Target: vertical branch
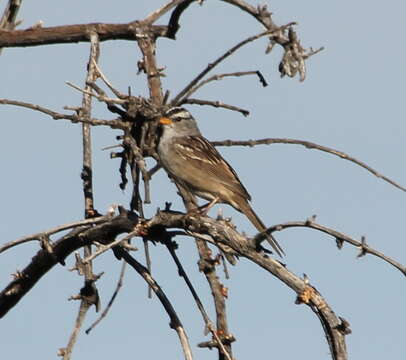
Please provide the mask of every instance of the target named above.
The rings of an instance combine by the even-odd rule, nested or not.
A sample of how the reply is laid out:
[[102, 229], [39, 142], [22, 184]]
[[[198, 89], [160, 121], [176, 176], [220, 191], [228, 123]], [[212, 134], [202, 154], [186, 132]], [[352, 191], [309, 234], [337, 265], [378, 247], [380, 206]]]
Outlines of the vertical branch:
[[[85, 202], [85, 216], [86, 218], [94, 216], [94, 201], [93, 197], [92, 174], [91, 142], [91, 133], [90, 124], [84, 123], [82, 125], [83, 151], [83, 167], [81, 175], [83, 182], [83, 187]], [[90, 35], [91, 43], [90, 57], [89, 59], [85, 90], [82, 101], [82, 107], [79, 115], [86, 120], [90, 119], [91, 111], [91, 104], [92, 98], [90, 94], [92, 90], [89, 84], [95, 81], [97, 77], [97, 71], [93, 63], [97, 63], [100, 51], [99, 48], [99, 39], [97, 33], [93, 33]]]
[[17, 16], [19, 10], [22, 4], [22, 0], [9, 0], [8, 4], [6, 6], [2, 16], [0, 20], [0, 29], [8, 30], [12, 30], [15, 28], [16, 24], [15, 20]]
[[[206, 242], [200, 239], [196, 239], [196, 244], [199, 254], [200, 259], [199, 262], [199, 269], [203, 272], [210, 287], [215, 307], [217, 332], [228, 354], [232, 355], [232, 349], [231, 344], [234, 340], [233, 336], [229, 334], [227, 321], [225, 297], [223, 293], [223, 287], [216, 272], [215, 264], [214, 260], [211, 256], [211, 251]], [[225, 355], [221, 352], [219, 347], [219, 359], [221, 360], [225, 359]]]
[[[76, 320], [75, 327], [72, 333], [67, 347], [63, 351], [63, 360], [69, 360], [79, 332], [89, 308], [94, 304], [98, 312], [99, 300], [97, 289], [94, 283], [96, 278], [93, 274], [92, 263], [90, 262], [83, 266], [83, 270], [85, 282], [80, 294], [81, 301], [78, 315]], [[92, 178], [91, 138], [90, 124], [83, 122], [82, 127], [83, 151], [83, 166], [81, 176], [83, 183], [83, 188], [85, 203], [85, 218], [95, 217], [93, 193]], [[92, 90], [89, 84], [95, 81], [98, 75], [97, 70], [94, 65], [97, 61], [100, 53], [99, 44], [99, 38], [97, 33], [90, 33], [90, 39], [91, 43], [89, 60], [87, 68], [87, 73], [85, 91], [82, 100], [82, 105], [79, 116], [84, 119], [90, 119], [91, 115], [91, 106], [92, 98], [90, 94]], [[84, 246], [84, 258], [91, 256], [91, 245]]]
[[161, 82], [160, 77], [161, 75], [157, 65], [156, 58], [156, 39], [154, 35], [150, 30], [148, 26], [144, 27], [140, 26], [137, 30], [136, 37], [139, 47], [143, 55], [143, 59], [142, 64], [144, 70], [147, 76], [147, 79], [150, 95], [151, 100], [154, 105], [161, 105], [163, 101], [163, 96]]
[[[206, 279], [210, 286], [214, 302], [216, 314], [216, 320], [217, 332], [223, 344], [226, 351], [225, 353], [222, 352], [220, 344], [218, 344], [218, 349], [219, 359], [222, 360], [226, 359], [226, 352], [232, 358], [232, 348], [231, 343], [236, 340], [229, 334], [226, 313], [226, 309], [225, 298], [223, 294], [223, 286], [220, 282], [216, 272], [215, 263], [211, 256], [211, 251], [206, 242], [198, 238], [195, 238], [196, 244], [199, 254], [200, 259], [199, 262], [199, 270], [205, 274]], [[176, 185], [182, 198], [187, 211], [194, 209], [197, 205], [195, 197], [193, 195], [180, 185], [176, 183]]]
[[[19, 24], [15, 21], [19, 10], [22, 4], [22, 0], [9, 0], [8, 4], [7, 5], [4, 10], [3, 14], [0, 20], [0, 29], [3, 30], [14, 30], [14, 28]], [[3, 49], [3, 48], [0, 47], [0, 55]]]
[[141, 264], [126, 251], [118, 246], [116, 251], [127, 263], [137, 271], [148, 284], [152, 289], [163, 306], [168, 315], [170, 319], [170, 327], [176, 331], [178, 335], [184, 354], [185, 360], [193, 360], [192, 352], [190, 346], [189, 341], [184, 328], [177, 314], [169, 300], [166, 296], [162, 289], [159, 285], [154, 279], [145, 267]]

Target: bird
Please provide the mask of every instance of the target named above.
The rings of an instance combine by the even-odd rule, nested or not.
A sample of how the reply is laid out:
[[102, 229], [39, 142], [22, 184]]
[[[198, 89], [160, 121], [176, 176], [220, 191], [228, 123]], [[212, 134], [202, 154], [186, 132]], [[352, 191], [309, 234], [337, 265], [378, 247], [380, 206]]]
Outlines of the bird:
[[194, 118], [189, 111], [182, 107], [175, 106], [165, 111], [159, 119], [159, 124], [161, 133], [158, 141], [157, 152], [160, 163], [173, 180], [185, 188], [195, 196], [208, 200], [209, 204], [204, 206], [207, 210], [217, 203], [227, 203], [246, 216], [259, 232], [264, 234], [275, 251], [281, 258], [285, 253], [274, 237], [266, 232], [267, 228], [252, 208], [250, 204], [251, 196], [241, 182], [236, 172], [211, 143], [201, 133]]

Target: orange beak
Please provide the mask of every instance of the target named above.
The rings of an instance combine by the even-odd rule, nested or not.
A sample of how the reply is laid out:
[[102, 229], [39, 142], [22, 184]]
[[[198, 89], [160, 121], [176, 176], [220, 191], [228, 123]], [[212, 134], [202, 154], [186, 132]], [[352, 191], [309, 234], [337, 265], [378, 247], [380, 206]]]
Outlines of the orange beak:
[[170, 118], [166, 117], [161, 117], [159, 121], [160, 124], [165, 125], [169, 125], [173, 123], [173, 122]]

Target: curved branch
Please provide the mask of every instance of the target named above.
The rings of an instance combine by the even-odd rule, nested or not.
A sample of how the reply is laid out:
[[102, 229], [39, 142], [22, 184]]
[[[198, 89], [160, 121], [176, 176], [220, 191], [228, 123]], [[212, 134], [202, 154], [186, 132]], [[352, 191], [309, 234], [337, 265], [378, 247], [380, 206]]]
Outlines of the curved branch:
[[234, 250], [240, 256], [247, 258], [266, 270], [280, 280], [298, 294], [298, 303], [305, 303], [317, 313], [322, 322], [330, 348], [332, 356], [334, 360], [342, 360], [347, 359], [347, 355], [345, 341], [345, 335], [349, 332], [343, 330], [342, 320], [336, 316], [331, 308], [325, 300], [314, 287], [310, 286], [308, 282], [298, 277], [291, 272], [281, 263], [256, 250], [255, 246], [243, 236], [225, 222], [220, 222], [210, 218], [197, 215], [192, 213], [185, 215], [166, 211], [160, 212], [148, 222], [149, 227], [157, 226], [171, 228], [179, 228], [183, 229], [191, 235], [198, 234], [206, 234], [210, 236], [214, 243], [218, 243], [226, 245]]
[[21, 244], [27, 242], [35, 240], [40, 240], [44, 238], [48, 238], [49, 236], [64, 230], [71, 229], [77, 227], [94, 224], [98, 224], [112, 218], [111, 214], [107, 214], [107, 215], [80, 221], [69, 223], [62, 225], [56, 227], [42, 232], [26, 236], [20, 238], [9, 242], [0, 247], [0, 253], [1, 253], [13, 247]]
[[262, 32], [256, 35], [250, 37], [240, 42], [230, 49], [225, 53], [218, 58], [213, 62], [208, 64], [208, 66], [201, 72], [182, 90], [177, 94], [171, 102], [172, 105], [176, 105], [180, 103], [189, 96], [191, 89], [209, 72], [216, 66], [243, 46], [260, 38], [265, 36], [269, 36], [273, 38], [277, 33], [282, 32], [288, 27], [293, 25], [295, 23], [289, 23], [289, 24], [282, 26], [279, 28]]
[[190, 98], [188, 98], [184, 100], [178, 105], [188, 104], [205, 105], [212, 106], [218, 108], [223, 108], [228, 110], [240, 112], [245, 117], [249, 115], [249, 111], [245, 109], [240, 108], [233, 105], [226, 104], [219, 101], [202, 100], [198, 99]]
[[7, 314], [7, 312], [17, 304], [42, 277], [58, 263], [63, 263], [65, 258], [74, 251], [86, 245], [94, 242], [107, 243], [111, 242], [117, 235], [127, 232], [131, 232], [134, 227], [138, 222], [138, 216], [134, 213], [125, 210], [120, 208], [120, 214], [112, 219], [93, 227], [87, 226], [82, 226], [75, 229], [61, 238], [52, 245], [52, 253], [45, 249], [38, 251], [31, 261], [23, 270], [16, 273], [13, 279], [0, 294], [0, 318]]
[[153, 278], [146, 268], [141, 264], [127, 252], [121, 248], [117, 248], [117, 254], [121, 257], [132, 267], [139, 273], [152, 289], [157, 296], [167, 313], [171, 321], [169, 326], [176, 331], [180, 340], [184, 354], [186, 360], [192, 360], [193, 358], [192, 353], [186, 333], [182, 324], [177, 314], [169, 300], [166, 296], [162, 289], [159, 285]]
[[238, 72], [228, 73], [218, 74], [211, 76], [211, 77], [201, 81], [188, 91], [187, 97], [188, 97], [199, 89], [206, 84], [213, 81], [218, 81], [223, 79], [226, 77], [238, 77], [250, 75], [256, 75], [263, 86], [264, 88], [268, 85], [264, 77], [260, 71], [256, 70], [257, 71], [250, 71]]
[[60, 120], [62, 119], [69, 120], [73, 123], [84, 123], [89, 124], [95, 126], [106, 126], [110, 127], [114, 129], [126, 129], [127, 127], [124, 123], [118, 120], [101, 120], [92, 118], [90, 119], [85, 119], [81, 118], [76, 114], [62, 114], [38, 105], [24, 102], [6, 99], [0, 99], [0, 104], [9, 105], [13, 105], [26, 108], [33, 110], [38, 111], [50, 116], [55, 120]]
[[316, 223], [312, 220], [308, 220], [304, 221], [289, 222], [281, 224], [278, 224], [268, 228], [269, 232], [281, 231], [288, 228], [297, 227], [305, 227], [314, 229], [322, 232], [332, 236], [336, 239], [338, 248], [341, 248], [342, 242], [346, 242], [360, 249], [360, 254], [357, 256], [359, 257], [363, 256], [368, 253], [380, 258], [393, 266], [403, 273], [402, 274], [406, 276], [406, 267], [394, 260], [380, 252], [367, 245], [364, 238], [360, 242], [342, 233], [332, 229]]
[[247, 146], [252, 147], [258, 145], [285, 144], [289, 144], [302, 145], [309, 149], [314, 149], [329, 153], [354, 163], [360, 166], [377, 177], [389, 183], [399, 189], [406, 192], [406, 187], [401, 186], [401, 185], [387, 177], [383, 175], [376, 170], [369, 166], [365, 163], [341, 151], [331, 148], [307, 141], [295, 139], [279, 138], [268, 138], [264, 139], [241, 141], [227, 140], [219, 141], [212, 141], [211, 143], [215, 146]]

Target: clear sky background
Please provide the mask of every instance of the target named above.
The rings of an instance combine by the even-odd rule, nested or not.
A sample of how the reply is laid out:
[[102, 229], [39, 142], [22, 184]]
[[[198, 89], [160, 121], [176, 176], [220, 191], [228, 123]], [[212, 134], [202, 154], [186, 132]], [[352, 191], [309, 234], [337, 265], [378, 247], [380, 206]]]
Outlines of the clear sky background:
[[[266, 40], [262, 39], [245, 47], [213, 73], [260, 70], [271, 84], [265, 89], [252, 77], [225, 80], [205, 86], [195, 97], [226, 102], [249, 109], [252, 114], [247, 118], [230, 111], [189, 105], [206, 137], [212, 140], [284, 137], [311, 141], [346, 152], [406, 186], [404, 101], [406, 80], [405, 1], [301, 1], [272, 0], [270, 8], [278, 25], [298, 21], [296, 29], [304, 47], [325, 46], [325, 50], [308, 61], [308, 75], [304, 83], [288, 78], [280, 79], [277, 68], [282, 52], [277, 46], [270, 55], [265, 56]], [[406, 247], [404, 234], [406, 194], [351, 163], [328, 154], [294, 145], [273, 145], [250, 148], [220, 148], [221, 152], [234, 167], [253, 198], [252, 206], [268, 225], [305, 219], [316, 213], [318, 222], [358, 239], [365, 234], [369, 245], [406, 264]], [[34, 111], [1, 105], [0, 158], [2, 170], [0, 193], [0, 243], [83, 218], [83, 202], [81, 180], [81, 127], [63, 120], [55, 121]], [[358, 250], [347, 245], [339, 252], [332, 238], [308, 229], [294, 229], [275, 234], [287, 253], [285, 260], [289, 269], [300, 276], [305, 273], [338, 314], [350, 322], [353, 333], [346, 338], [350, 359], [403, 359], [406, 353], [404, 335], [406, 293], [404, 276], [397, 270], [372, 255], [357, 259]], [[242, 259], [235, 268], [230, 266], [231, 280], [223, 280], [229, 289], [228, 310], [230, 331], [237, 339], [233, 346], [235, 358], [325, 359], [330, 356], [320, 323], [308, 307], [295, 305], [295, 294], [278, 280]], [[147, 287], [136, 273], [129, 269], [124, 285], [109, 316], [89, 335], [81, 334], [73, 354], [73, 359], [149, 358], [179, 359], [183, 356], [175, 332], [168, 327], [168, 318], [156, 298], [147, 299]], [[71, 255], [66, 267], [56, 266], [0, 323], [0, 352], [3, 359], [54, 359], [58, 348], [66, 346], [80, 304], [66, 299], [78, 292], [84, 280], [68, 270], [75, 260]], [[203, 6], [192, 5], [183, 16], [177, 41], [159, 39], [157, 52], [159, 65], [166, 67], [163, 86], [174, 94], [210, 62], [241, 40], [263, 30], [253, 18], [222, 2], [207, 0]], [[27, 48], [5, 49], [1, 56], [1, 78], [0, 97], [36, 103], [61, 112], [64, 105], [80, 106], [81, 94], [64, 84], [66, 80], [83, 86], [89, 47], [88, 43]], [[42, 19], [44, 26], [94, 22], [127, 22], [142, 18], [162, 4], [165, 0], [133, 1], [43, 1], [24, 1], [19, 17], [25, 29]], [[152, 246], [153, 274], [171, 300], [186, 328], [196, 359], [214, 359], [217, 353], [197, 348], [196, 344], [205, 340], [203, 322], [165, 249]], [[104, 213], [113, 202], [127, 206], [132, 192], [119, 190], [118, 160], [111, 160], [103, 147], [115, 144], [117, 132], [97, 127], [93, 132], [95, 204], [98, 210]], [[145, 75], [137, 75], [138, 48], [134, 42], [112, 40], [101, 45], [101, 68], [114, 85], [124, 93], [130, 85], [134, 95], [147, 95]], [[192, 238], [178, 238], [179, 254], [213, 320], [211, 297], [205, 279], [197, 270], [197, 254]], [[0, 284], [3, 289], [15, 271], [26, 266], [39, 247], [37, 243], [27, 243], [0, 255]], [[103, 307], [107, 303], [118, 279], [120, 264], [110, 252], [95, 260], [95, 272], [106, 271], [98, 285]], [[175, 209], [184, 210], [174, 188], [161, 170], [152, 180], [152, 204], [146, 207], [148, 217], [167, 201], [173, 201]], [[254, 235], [253, 226], [231, 207], [223, 205], [225, 216], [231, 216], [239, 229]], [[114, 118], [102, 104], [95, 104], [94, 115], [103, 119]], [[93, 309], [88, 314], [85, 329], [97, 316]], [[141, 261], [145, 260], [141, 251], [133, 254]]]

